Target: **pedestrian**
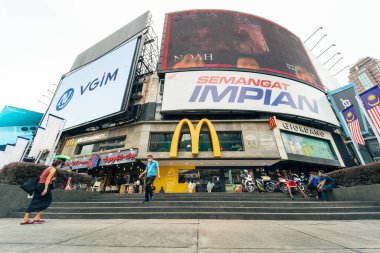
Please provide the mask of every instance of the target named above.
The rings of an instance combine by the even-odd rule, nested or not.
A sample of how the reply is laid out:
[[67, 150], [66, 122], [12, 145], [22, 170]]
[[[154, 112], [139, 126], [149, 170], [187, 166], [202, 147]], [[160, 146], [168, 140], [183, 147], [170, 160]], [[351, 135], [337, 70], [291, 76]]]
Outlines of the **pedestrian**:
[[298, 192], [297, 191], [301, 193], [304, 197], [304, 198], [308, 198], [303, 191], [296, 182], [292, 179], [291, 179], [287, 181], [287, 186], [288, 192], [292, 200], [294, 200], [294, 195], [293, 197], [292, 193]]
[[319, 179], [320, 178], [315, 175], [314, 176], [314, 172], [310, 172], [309, 175], [308, 183], [307, 188], [308, 186], [308, 191], [310, 192], [310, 196], [318, 195], [316, 197], [316, 198], [320, 198], [320, 193], [318, 191]]
[[334, 189], [335, 187], [335, 181], [329, 176], [324, 173], [325, 172], [321, 170], [318, 172], [320, 180], [318, 187], [318, 191], [321, 192], [321, 197], [322, 201], [327, 201], [327, 191], [330, 191]]
[[159, 166], [158, 162], [154, 160], [152, 155], [148, 155], [148, 161], [146, 166], [146, 170], [141, 174], [140, 174], [139, 178], [141, 178], [146, 174], [147, 176], [145, 186], [145, 199], [142, 203], [148, 203], [152, 200], [153, 196], [152, 185], [156, 177], [160, 180], [160, 175]]
[[[20, 224], [23, 225], [37, 223], [42, 223], [46, 221], [41, 218], [43, 211], [49, 207], [52, 201], [52, 196], [51, 191], [52, 187], [53, 179], [55, 175], [57, 167], [62, 164], [62, 160], [58, 159], [52, 163], [52, 165], [47, 168], [41, 173], [40, 178], [36, 187], [33, 198], [24, 215], [24, 217]], [[29, 216], [31, 212], [37, 212], [36, 216], [34, 217], [33, 221], [29, 221]]]
[[160, 194], [165, 194], [165, 192], [163, 187], [162, 185], [159, 191]]

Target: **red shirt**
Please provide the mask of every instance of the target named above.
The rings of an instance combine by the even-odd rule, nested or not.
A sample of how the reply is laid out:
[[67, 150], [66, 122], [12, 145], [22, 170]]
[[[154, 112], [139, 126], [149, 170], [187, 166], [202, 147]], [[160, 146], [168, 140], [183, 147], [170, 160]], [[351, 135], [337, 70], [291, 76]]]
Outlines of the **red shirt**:
[[[49, 167], [50, 168], [46, 168], [42, 173], [40, 176], [39, 184], [40, 183], [45, 183], [47, 179], [48, 175], [49, 176], [51, 168]], [[52, 183], [51, 181], [50, 183]]]
[[296, 182], [292, 180], [288, 180], [287, 183], [287, 187], [293, 188], [298, 186], [297, 185]]

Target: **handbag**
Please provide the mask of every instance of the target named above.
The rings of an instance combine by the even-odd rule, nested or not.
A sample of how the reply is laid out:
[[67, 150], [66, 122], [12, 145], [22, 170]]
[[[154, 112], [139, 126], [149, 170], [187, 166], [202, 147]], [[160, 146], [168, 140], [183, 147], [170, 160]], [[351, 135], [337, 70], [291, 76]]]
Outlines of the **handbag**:
[[21, 190], [22, 189], [30, 195], [32, 195], [36, 189], [38, 183], [40, 179], [40, 177], [36, 177], [34, 178], [29, 180], [20, 186]]

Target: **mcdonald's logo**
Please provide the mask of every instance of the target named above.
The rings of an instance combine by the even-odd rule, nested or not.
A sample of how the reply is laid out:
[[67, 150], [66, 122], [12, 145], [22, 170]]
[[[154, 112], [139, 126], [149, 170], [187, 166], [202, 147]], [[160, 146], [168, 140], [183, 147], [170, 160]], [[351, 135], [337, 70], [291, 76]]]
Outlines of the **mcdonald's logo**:
[[199, 152], [199, 146], [200, 132], [203, 124], [207, 124], [211, 138], [212, 145], [213, 149], [214, 157], [221, 157], [220, 145], [216, 131], [213, 125], [209, 120], [204, 118], [204, 119], [200, 120], [195, 129], [192, 123], [189, 119], [182, 119], [178, 124], [175, 129], [172, 140], [171, 144], [170, 153], [170, 157], [173, 158], [177, 157], [179, 143], [180, 139], [180, 135], [183, 127], [185, 124], [189, 127], [190, 133], [192, 150], [192, 154], [196, 156]]
[[73, 138], [66, 140], [65, 146], [73, 146], [75, 142], [75, 139]]

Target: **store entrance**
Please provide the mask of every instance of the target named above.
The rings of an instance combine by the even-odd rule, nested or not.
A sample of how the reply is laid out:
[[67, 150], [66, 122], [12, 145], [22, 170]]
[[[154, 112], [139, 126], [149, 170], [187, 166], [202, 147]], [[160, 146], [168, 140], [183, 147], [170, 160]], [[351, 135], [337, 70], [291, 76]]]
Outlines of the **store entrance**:
[[139, 175], [143, 172], [144, 164], [137, 161], [132, 163], [116, 164], [109, 165], [105, 166], [100, 166], [95, 168], [88, 171], [88, 174], [93, 177], [94, 184], [100, 181], [100, 185], [98, 191], [101, 192], [108, 193], [112, 192], [117, 193], [142, 193], [142, 183], [139, 179]]
[[210, 167], [196, 167], [196, 170], [179, 170], [179, 183], [187, 183], [193, 185], [193, 190], [189, 189], [189, 192], [237, 192], [240, 186], [241, 182], [241, 176], [246, 168], [250, 174], [254, 176], [256, 168], [250, 167]]

